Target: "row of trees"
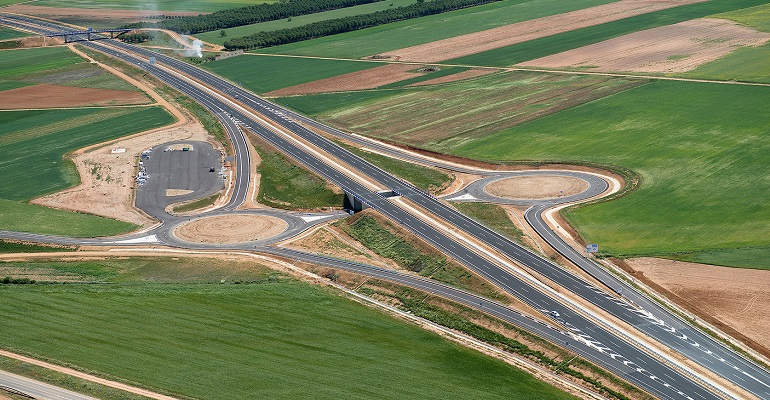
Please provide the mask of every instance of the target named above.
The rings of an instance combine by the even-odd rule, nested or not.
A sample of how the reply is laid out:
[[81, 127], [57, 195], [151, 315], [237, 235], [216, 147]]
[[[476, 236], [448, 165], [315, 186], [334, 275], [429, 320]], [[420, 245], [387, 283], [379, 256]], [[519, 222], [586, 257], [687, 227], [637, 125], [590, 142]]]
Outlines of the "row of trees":
[[133, 33], [121, 35], [117, 38], [126, 43], [143, 43], [148, 41], [152, 39], [153, 35], [149, 33], [145, 32], [138, 33]]
[[285, 18], [293, 16], [309, 14], [340, 8], [377, 2], [382, 0], [287, 0], [274, 3], [266, 3], [236, 8], [222, 10], [209, 14], [168, 19], [149, 24], [137, 23], [125, 25], [126, 28], [154, 27], [168, 29], [185, 34], [193, 34]]
[[289, 43], [351, 31], [407, 19], [415, 18], [493, 2], [501, 0], [435, 0], [426, 2], [422, 1], [411, 5], [365, 14], [321, 21], [296, 27], [271, 31], [265, 31], [243, 37], [231, 39], [224, 43], [225, 49], [230, 50], [242, 49], [244, 50], [274, 46]]

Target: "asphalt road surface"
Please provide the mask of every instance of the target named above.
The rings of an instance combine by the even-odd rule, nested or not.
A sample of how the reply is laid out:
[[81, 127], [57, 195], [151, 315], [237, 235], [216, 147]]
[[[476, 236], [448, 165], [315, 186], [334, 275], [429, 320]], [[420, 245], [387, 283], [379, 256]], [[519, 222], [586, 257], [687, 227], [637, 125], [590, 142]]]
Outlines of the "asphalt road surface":
[[14, 374], [0, 370], [0, 387], [10, 388], [14, 390], [36, 399], [47, 400], [58, 400], [62, 399], [73, 400], [98, 400], [95, 398], [88, 396], [34, 380]]
[[[169, 204], [185, 201], [193, 200], [212, 195], [223, 189], [225, 185], [224, 179], [220, 174], [222, 167], [222, 155], [208, 143], [199, 141], [179, 141], [165, 143], [155, 147], [152, 152], [141, 157], [140, 169], [144, 169], [146, 176], [143, 184], [137, 186], [136, 197], [136, 205], [152, 217], [163, 220], [167, 215], [165, 209]], [[173, 196], [168, 196], [168, 190], [189, 190], [190, 193]], [[183, 151], [184, 145], [191, 151]]]
[[[86, 44], [135, 64], [199, 101], [219, 116], [223, 114], [248, 125], [266, 140], [290, 156], [343, 188], [451, 256], [536, 308], [559, 313], [559, 322], [583, 339], [584, 347], [597, 349], [599, 355], [591, 355], [589, 351], [577, 346], [579, 352], [632, 381], [661, 398], [712, 398], [716, 397], [682, 374], [625, 341], [618, 339], [617, 334], [577, 313], [531, 287], [532, 282], [525, 282], [498, 264], [490, 261], [467, 248], [377, 194], [370, 191], [346, 175], [321, 162], [282, 136], [259, 126], [253, 115], [174, 74], [96, 43]], [[240, 100], [278, 124], [327, 152], [468, 233], [488, 243], [510, 257], [529, 266], [571, 291], [635, 326], [643, 332], [670, 346], [691, 339], [672, 325], [658, 324], [663, 319], [654, 312], [664, 313], [670, 322], [694, 329], [663, 308], [639, 310], [628, 303], [621, 301], [484, 227], [410, 184], [393, 176], [299, 125], [293, 114], [200, 69], [155, 53], [124, 44], [109, 42], [117, 47], [156, 57], [159, 61], [179, 70], [220, 91], [239, 95]], [[693, 360], [763, 398], [769, 398], [767, 372], [709, 337], [702, 335], [703, 341], [689, 346], [700, 349], [703, 354], [694, 354]], [[233, 137], [234, 146], [240, 138]]]

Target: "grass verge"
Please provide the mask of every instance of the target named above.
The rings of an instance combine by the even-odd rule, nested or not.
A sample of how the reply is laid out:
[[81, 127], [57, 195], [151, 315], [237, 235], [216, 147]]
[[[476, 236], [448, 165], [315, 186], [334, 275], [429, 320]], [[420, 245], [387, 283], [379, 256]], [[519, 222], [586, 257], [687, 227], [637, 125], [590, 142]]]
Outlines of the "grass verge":
[[421, 241], [416, 237], [393, 224], [385, 219], [366, 212], [336, 223], [339, 227], [349, 235], [380, 256], [392, 260], [402, 268], [415, 272], [424, 277], [433, 279], [460, 288], [472, 291], [484, 296], [501, 300], [506, 298], [496, 288], [467, 270], [455, 262], [448, 259], [438, 251]]
[[466, 203], [452, 203], [452, 205], [465, 215], [472, 218], [493, 230], [519, 243], [523, 242], [522, 241], [523, 232], [514, 225], [507, 213], [502, 207], [494, 204], [475, 202], [470, 202]]
[[430, 192], [437, 193], [446, 188], [454, 179], [452, 176], [437, 169], [427, 167], [371, 152], [343, 144], [340, 144], [346, 149], [388, 172], [410, 182], [419, 188]]
[[262, 160], [258, 168], [260, 175], [260, 186], [257, 198], [259, 203], [278, 208], [289, 209], [315, 209], [333, 207], [342, 207], [344, 194], [333, 191], [324, 180], [308, 170], [294, 163], [271, 146], [254, 135], [250, 135]]
[[216, 201], [221, 195], [221, 193], [217, 193], [212, 195], [196, 200], [186, 203], [181, 204], [173, 207], [173, 211], [177, 213], [182, 213], [196, 210], [204, 208], [213, 205]]
[[[0, 369], [19, 375], [66, 389], [104, 400], [147, 400], [148, 398], [98, 384], [62, 373], [10, 358], [0, 356]], [[26, 397], [19, 396], [18, 399], [26, 399]]]
[[50, 245], [46, 245], [30, 244], [22, 242], [0, 240], [0, 253], [30, 253], [53, 252], [61, 252], [74, 251], [78, 248], [72, 246]]

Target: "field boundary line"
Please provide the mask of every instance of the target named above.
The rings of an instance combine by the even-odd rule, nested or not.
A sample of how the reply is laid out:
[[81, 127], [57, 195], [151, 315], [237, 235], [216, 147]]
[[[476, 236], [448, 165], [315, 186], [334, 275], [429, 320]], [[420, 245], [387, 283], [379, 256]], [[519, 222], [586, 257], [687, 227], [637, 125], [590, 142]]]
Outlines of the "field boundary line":
[[[770, 87], [770, 83], [740, 81], [666, 76], [654, 75], [634, 74], [618, 72], [601, 72], [565, 70], [538, 68], [522, 67], [499, 67], [479, 65], [463, 64], [452, 64], [437, 62], [423, 62], [388, 60], [353, 59], [313, 56], [256, 53], [244, 53], [244, 55], [295, 58], [317, 59], [321, 60], [344, 61], [361, 62], [385, 64], [403, 64], [419, 66], [456, 67], [461, 67], [473, 69], [489, 69], [508, 72], [524, 71], [573, 75], [591, 75], [613, 77], [676, 81], [702, 83], [727, 84], [751, 86]], [[383, 90], [378, 88], [367, 90]], [[335, 92], [323, 92], [326, 93], [337, 93]]]

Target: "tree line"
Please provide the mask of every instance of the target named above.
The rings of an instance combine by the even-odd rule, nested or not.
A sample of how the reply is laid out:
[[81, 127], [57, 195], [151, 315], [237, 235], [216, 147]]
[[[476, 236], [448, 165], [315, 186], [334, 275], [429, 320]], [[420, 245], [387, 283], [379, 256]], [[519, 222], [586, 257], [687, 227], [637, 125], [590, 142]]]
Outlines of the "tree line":
[[117, 38], [126, 43], [143, 43], [149, 41], [155, 37], [151, 33], [145, 32], [141, 32], [139, 33], [134, 33], [124, 34], [119, 36]]
[[352, 31], [398, 21], [436, 14], [493, 2], [501, 0], [434, 0], [426, 2], [422, 1], [408, 6], [402, 6], [372, 13], [321, 21], [300, 26], [272, 31], [264, 31], [243, 37], [230, 39], [223, 44], [227, 50], [241, 49], [246, 50], [273, 46]]
[[217, 11], [213, 13], [194, 16], [186, 16], [163, 20], [155, 23], [134, 23], [122, 26], [131, 29], [146, 27], [162, 28], [185, 34], [192, 34], [280, 19], [295, 16], [316, 13], [336, 9], [377, 2], [382, 0], [289, 0], [273, 3], [266, 3]]

